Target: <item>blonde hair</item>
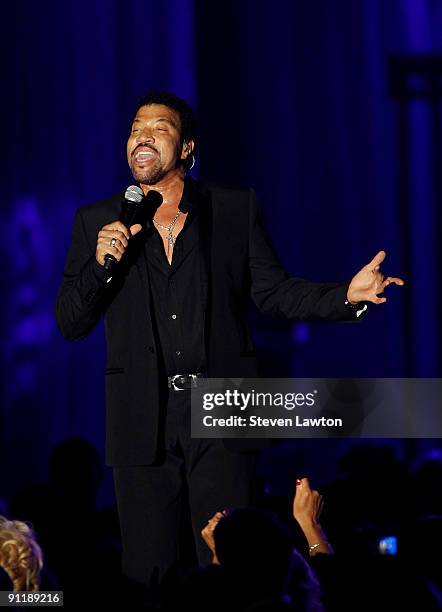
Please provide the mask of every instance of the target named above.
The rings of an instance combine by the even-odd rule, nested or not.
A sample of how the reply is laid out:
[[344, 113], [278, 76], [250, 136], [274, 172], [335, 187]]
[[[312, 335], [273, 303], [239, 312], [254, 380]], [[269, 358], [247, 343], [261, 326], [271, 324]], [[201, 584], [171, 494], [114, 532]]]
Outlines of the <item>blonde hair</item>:
[[40, 547], [36, 540], [35, 535], [31, 527], [27, 524], [21, 521], [15, 520], [9, 520], [0, 514], [0, 564], [8, 574], [13, 584], [13, 591], [25, 590], [30, 591], [38, 591], [40, 574], [43, 566], [43, 555]]

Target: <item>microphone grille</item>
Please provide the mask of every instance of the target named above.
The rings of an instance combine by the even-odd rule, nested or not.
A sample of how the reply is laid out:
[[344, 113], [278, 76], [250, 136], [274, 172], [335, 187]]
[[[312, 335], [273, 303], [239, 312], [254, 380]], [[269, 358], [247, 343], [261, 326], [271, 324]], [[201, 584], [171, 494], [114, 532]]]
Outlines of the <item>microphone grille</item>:
[[140, 203], [143, 199], [144, 197], [144, 193], [141, 188], [135, 185], [130, 185], [127, 189], [125, 193], [125, 199], [132, 202], [136, 203]]

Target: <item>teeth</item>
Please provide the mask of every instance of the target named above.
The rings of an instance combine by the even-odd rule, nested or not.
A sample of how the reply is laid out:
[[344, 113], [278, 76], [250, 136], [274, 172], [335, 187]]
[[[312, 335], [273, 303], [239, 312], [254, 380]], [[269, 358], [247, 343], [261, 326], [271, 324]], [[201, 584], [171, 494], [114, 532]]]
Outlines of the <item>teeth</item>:
[[149, 151], [144, 151], [136, 154], [136, 158], [142, 157], [146, 157], [154, 155], [153, 154], [153, 152]]

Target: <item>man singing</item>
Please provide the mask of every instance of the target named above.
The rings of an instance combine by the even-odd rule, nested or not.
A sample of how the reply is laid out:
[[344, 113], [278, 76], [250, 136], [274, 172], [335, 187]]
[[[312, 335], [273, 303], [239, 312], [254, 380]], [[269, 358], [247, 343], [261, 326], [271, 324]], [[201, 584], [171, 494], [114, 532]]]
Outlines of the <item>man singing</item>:
[[[256, 359], [246, 320], [247, 303], [251, 296], [261, 311], [295, 320], [356, 320], [371, 302], [379, 305], [387, 299], [379, 296], [389, 283], [404, 284], [400, 278], [384, 277], [379, 268], [386, 254], [381, 251], [347, 283], [315, 283], [288, 276], [279, 263], [266, 236], [253, 190], [234, 190], [208, 187], [185, 175], [193, 163], [196, 140], [195, 116], [188, 104], [174, 95], [152, 92], [138, 103], [127, 144], [127, 158], [134, 178], [146, 195], [151, 189], [162, 195], [162, 202], [144, 222], [127, 227], [119, 219], [122, 194], [77, 210], [63, 280], [56, 301], [56, 318], [63, 336], [70, 341], [85, 337], [104, 315], [107, 344], [106, 392], [107, 404], [106, 462], [113, 467], [123, 546], [123, 572], [130, 578], [146, 585], [161, 577], [177, 559], [182, 502], [186, 490], [199, 562], [210, 563], [210, 552], [199, 534], [211, 516], [219, 509], [249, 505], [255, 457], [237, 440], [192, 439], [190, 435], [190, 389], [207, 377], [257, 377]], [[111, 272], [105, 266], [105, 255], [112, 255], [118, 262]]]

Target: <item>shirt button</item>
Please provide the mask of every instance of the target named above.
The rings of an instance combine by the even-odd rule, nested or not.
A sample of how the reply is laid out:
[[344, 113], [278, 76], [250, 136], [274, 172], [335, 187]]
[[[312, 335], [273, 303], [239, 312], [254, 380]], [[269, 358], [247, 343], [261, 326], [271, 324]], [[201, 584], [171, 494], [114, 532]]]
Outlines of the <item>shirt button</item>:
[[155, 351], [154, 347], [153, 346], [149, 346], [148, 348], [149, 352], [154, 353]]
[[177, 318], [177, 315], [176, 314], [172, 314], [172, 319], [176, 320], [175, 319]]
[[179, 356], [181, 355], [181, 351], [177, 350], [179, 351], [176, 351], [176, 355]]

